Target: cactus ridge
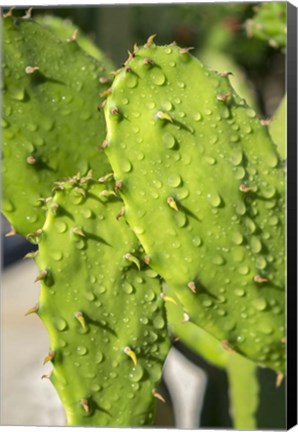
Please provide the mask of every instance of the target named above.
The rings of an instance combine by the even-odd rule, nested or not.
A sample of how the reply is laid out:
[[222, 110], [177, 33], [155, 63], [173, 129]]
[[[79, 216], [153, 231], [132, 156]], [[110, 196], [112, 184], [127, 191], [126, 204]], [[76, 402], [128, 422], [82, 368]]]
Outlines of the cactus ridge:
[[[60, 184], [49, 206], [45, 223], [38, 239], [39, 251], [36, 261], [40, 270], [41, 290], [39, 304], [30, 309], [26, 314], [37, 313], [47, 328], [50, 339], [50, 349], [43, 362], [54, 363], [50, 378], [58, 393], [65, 408], [69, 425], [139, 426], [152, 423], [154, 410], [153, 390], [157, 387], [161, 376], [162, 366], [169, 348], [164, 302], [160, 297], [161, 284], [157, 274], [144, 263], [138, 241], [123, 219], [117, 221], [115, 217], [123, 203], [116, 196], [106, 197], [101, 193], [106, 186], [89, 177], [76, 176]], [[139, 268], [124, 257], [128, 252], [139, 259]], [[55, 203], [55, 212], [50, 210]]]
[[24, 19], [7, 16], [3, 21], [3, 79], [4, 83], [3, 129], [3, 212], [18, 233], [26, 235], [37, 230], [45, 220], [42, 198], [50, 196], [53, 182], [73, 175], [79, 171], [84, 175], [90, 168], [99, 176], [109, 170], [109, 165], [104, 154], [96, 152], [105, 135], [104, 115], [97, 110], [98, 94], [108, 86], [99, 82], [99, 77], [107, 74], [102, 63], [92, 58], [81, 49], [75, 40], [69, 42], [60, 40], [49, 31], [28, 18]]
[[125, 214], [128, 222], [140, 240], [150, 260], [150, 266], [160, 274], [174, 290], [190, 319], [219, 340], [226, 341], [232, 349], [261, 364], [279, 371], [284, 369], [284, 286], [284, 167], [269, 136], [267, 127], [261, 124], [254, 111], [235, 93], [227, 77], [209, 71], [186, 50], [173, 45], [158, 47], [151, 41], [143, 47], [135, 50], [116, 77], [104, 108], [108, 128], [105, 150], [115, 173], [115, 178], [123, 184], [120, 193], [125, 203]]

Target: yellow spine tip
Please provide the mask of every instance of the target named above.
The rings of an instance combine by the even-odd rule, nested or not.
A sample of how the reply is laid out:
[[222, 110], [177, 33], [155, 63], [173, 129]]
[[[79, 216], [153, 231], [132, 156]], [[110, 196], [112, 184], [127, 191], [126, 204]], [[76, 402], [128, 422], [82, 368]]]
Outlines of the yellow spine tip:
[[152, 390], [152, 395], [157, 399], [163, 402], [164, 403], [166, 403], [166, 401], [163, 396], [160, 393], [159, 394], [155, 388], [153, 389]]
[[134, 366], [137, 366], [137, 358], [135, 352], [128, 346], [127, 345], [124, 349], [124, 353], [130, 357], [133, 362]]

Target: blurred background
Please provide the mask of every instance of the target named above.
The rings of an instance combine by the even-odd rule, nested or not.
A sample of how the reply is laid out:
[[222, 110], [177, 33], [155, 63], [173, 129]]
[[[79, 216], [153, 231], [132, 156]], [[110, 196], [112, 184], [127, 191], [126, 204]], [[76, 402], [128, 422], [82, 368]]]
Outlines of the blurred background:
[[[273, 115], [285, 92], [285, 49], [267, 40], [250, 35], [247, 23], [255, 14], [258, 3], [237, 2], [233, 3], [141, 5], [83, 7], [35, 8], [32, 17], [53, 15], [70, 21], [93, 40], [96, 46], [106, 53], [117, 70], [127, 58], [127, 49], [131, 50], [134, 44], [144, 44], [150, 34], [157, 34], [156, 43], [167, 44], [173, 41], [184, 47], [194, 46], [192, 53], [212, 69], [222, 72], [232, 71], [231, 81], [238, 92], [257, 112], [260, 118], [267, 119]], [[1, 424], [14, 425], [64, 425], [64, 415], [57, 396], [50, 383], [39, 378], [46, 373], [41, 361], [48, 350], [48, 338], [42, 324], [36, 316], [24, 317], [24, 313], [37, 302], [39, 289], [33, 281], [37, 273], [34, 263], [22, 260], [23, 256], [34, 248], [20, 236], [4, 237], [11, 227], [2, 216], [1, 230], [3, 274], [1, 292]], [[196, 428], [232, 428], [230, 413], [228, 381], [225, 370], [211, 365], [180, 342], [176, 342], [166, 363], [160, 392], [167, 397], [168, 404], [158, 404], [156, 425], [163, 427]], [[273, 372], [259, 368], [258, 373], [261, 384], [257, 416], [258, 428], [285, 429], [285, 385], [275, 388], [275, 376]], [[25, 11], [15, 10], [15, 14], [23, 15]]]

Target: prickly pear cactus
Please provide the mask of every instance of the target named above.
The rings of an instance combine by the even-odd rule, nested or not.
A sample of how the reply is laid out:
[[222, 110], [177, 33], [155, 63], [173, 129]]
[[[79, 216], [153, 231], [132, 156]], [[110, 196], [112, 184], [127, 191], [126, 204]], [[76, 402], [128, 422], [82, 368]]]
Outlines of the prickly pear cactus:
[[164, 303], [160, 296], [160, 282], [155, 272], [142, 261], [142, 252], [136, 239], [123, 218], [115, 219], [121, 212], [122, 204], [109, 185], [100, 184], [89, 175], [85, 177], [75, 176], [67, 181], [56, 183], [57, 191], [53, 199], [48, 202], [48, 211], [45, 224], [35, 237], [38, 242], [39, 250], [36, 260], [40, 270], [41, 291], [39, 304], [29, 311], [37, 313], [44, 323], [50, 336], [50, 347], [44, 361], [53, 362], [53, 369], [49, 378], [57, 390], [67, 414], [68, 425], [137, 426], [151, 423], [153, 419], [154, 396], [159, 397], [156, 388], [161, 377], [162, 365], [169, 348]]
[[283, 48], [286, 46], [287, 30], [286, 16], [287, 12], [287, 3], [283, 1], [274, 1], [269, 3], [263, 2], [255, 7], [256, 13], [252, 19], [247, 20], [246, 25], [246, 30], [249, 37], [255, 37], [259, 39], [267, 41], [270, 46], [274, 48]]
[[284, 317], [284, 169], [265, 125], [261, 124], [254, 111], [235, 93], [226, 76], [210, 72], [185, 49], [173, 45], [157, 47], [150, 38], [143, 48], [135, 49], [114, 81], [105, 108], [108, 131], [106, 145], [106, 151], [118, 181], [122, 183], [121, 194], [125, 203], [127, 220], [141, 242], [150, 260], [150, 266], [160, 274], [174, 290], [190, 319], [219, 340], [226, 346], [261, 364], [279, 371], [284, 370], [285, 340]]
[[105, 135], [104, 117], [97, 109], [100, 92], [106, 90], [106, 84], [99, 83], [99, 76], [106, 80], [106, 72], [101, 63], [92, 58], [82, 51], [75, 40], [62, 41], [26, 16], [22, 19], [7, 15], [3, 20], [3, 149], [3, 212], [19, 234], [26, 234], [34, 231], [42, 225], [45, 218], [42, 200], [50, 194], [53, 182], [74, 174], [79, 171], [84, 175], [92, 167], [99, 177], [109, 170], [109, 165], [104, 155], [97, 150]]
[[53, 34], [57, 35], [60, 39], [64, 40], [68, 39], [72, 37], [76, 37], [76, 40], [79, 46], [83, 49], [90, 55], [99, 60], [100, 60], [108, 71], [114, 68], [112, 64], [105, 56], [101, 50], [94, 44], [90, 38], [85, 35], [68, 19], [63, 19], [59, 17], [48, 15], [42, 15], [35, 17], [35, 21], [44, 26], [48, 28]]

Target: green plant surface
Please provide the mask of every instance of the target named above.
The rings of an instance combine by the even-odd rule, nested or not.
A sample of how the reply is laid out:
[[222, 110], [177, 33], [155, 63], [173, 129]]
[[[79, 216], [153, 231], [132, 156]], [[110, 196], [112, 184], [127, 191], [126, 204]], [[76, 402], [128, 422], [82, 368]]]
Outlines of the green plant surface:
[[127, 221], [138, 237], [150, 260], [150, 266], [163, 277], [173, 289], [193, 322], [231, 348], [258, 363], [278, 371], [284, 370], [284, 189], [284, 169], [269, 135], [267, 127], [261, 124], [255, 113], [233, 90], [227, 77], [209, 71], [186, 50], [173, 45], [157, 47], [150, 37], [147, 44], [133, 53], [115, 79], [105, 107], [108, 132], [106, 150], [117, 180], [122, 182], [121, 194], [125, 203]]
[[37, 238], [39, 249], [36, 259], [40, 272], [37, 280], [41, 281], [40, 303], [30, 312], [36, 312], [42, 320], [49, 334], [50, 340], [49, 352], [44, 361], [52, 361], [53, 369], [50, 378], [58, 393], [66, 412], [68, 425], [125, 426], [139, 426], [152, 423], [154, 411], [154, 393], [161, 377], [163, 363], [169, 348], [164, 302], [160, 297], [161, 285], [156, 273], [142, 261], [142, 252], [135, 236], [127, 226], [124, 218], [116, 219], [117, 214], [121, 211], [122, 201], [115, 197], [110, 185], [100, 184], [89, 175], [85, 177], [76, 176], [64, 182], [57, 183], [55, 196], [48, 203], [48, 211], [45, 223]]
[[282, 159], [286, 159], [286, 154], [287, 148], [286, 150], [287, 136], [287, 96], [285, 95], [280, 104], [272, 119], [271, 123], [269, 125], [269, 131], [271, 135], [272, 139], [277, 146], [278, 151]]
[[97, 150], [105, 136], [105, 124], [103, 114], [97, 110], [99, 100], [99, 93], [106, 89], [107, 85], [99, 82], [99, 76], [106, 77], [106, 72], [102, 64], [82, 51], [75, 40], [68, 42], [63, 42], [47, 30], [29, 18], [16, 18], [8, 15], [3, 21], [3, 164], [2, 168], [3, 178], [3, 212], [18, 233], [25, 235], [34, 231], [42, 225], [45, 218], [42, 200], [50, 195], [53, 182], [75, 174], [79, 170], [83, 176], [90, 168], [99, 176], [110, 170], [106, 157]]
[[54, 34], [58, 37], [63, 40], [71, 39], [72, 36], [75, 36], [77, 42], [80, 47], [90, 55], [100, 61], [104, 66], [106, 70], [113, 70], [113, 66], [110, 60], [108, 60], [101, 50], [94, 44], [90, 38], [83, 34], [77, 26], [72, 23], [70, 19], [63, 19], [59, 17], [50, 15], [40, 15], [35, 17], [35, 21], [47, 28]]
[[283, 48], [286, 46], [287, 36], [287, 25], [286, 21], [287, 7], [287, 3], [283, 1], [277, 2], [263, 2], [256, 6], [253, 18], [246, 21], [246, 29], [249, 37], [255, 37], [259, 39], [267, 41], [270, 46], [274, 48]]
[[233, 418], [233, 425], [236, 430], [255, 430], [257, 427], [256, 413], [259, 405], [259, 384], [257, 376], [257, 366], [252, 362], [241, 356], [230, 354], [227, 363], [227, 371], [229, 383], [229, 394], [231, 406], [231, 414]]

